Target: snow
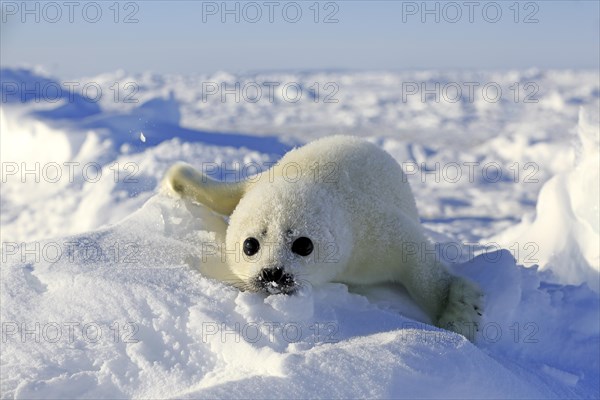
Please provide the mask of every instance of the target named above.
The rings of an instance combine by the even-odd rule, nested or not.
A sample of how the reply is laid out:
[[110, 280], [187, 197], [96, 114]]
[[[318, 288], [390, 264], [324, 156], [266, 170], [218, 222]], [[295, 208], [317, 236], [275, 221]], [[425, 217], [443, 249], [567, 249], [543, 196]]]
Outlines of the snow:
[[[195, 76], [129, 75], [122, 71], [85, 79], [99, 83], [107, 90], [115, 82], [138, 82], [140, 103], [113, 103], [109, 95], [92, 104], [80, 98], [55, 102], [3, 101], [0, 113], [2, 147], [1, 394], [9, 398], [167, 398], [366, 398], [596, 398], [600, 396], [600, 349], [598, 169], [598, 72], [529, 70], [496, 72], [307, 73]], [[343, 132], [364, 136], [389, 152], [406, 168], [424, 224], [438, 245], [437, 250], [456, 272], [478, 282], [486, 294], [486, 311], [475, 345], [458, 335], [432, 327], [401, 287], [349, 287], [335, 283], [304, 289], [295, 296], [248, 294], [211, 279], [209, 267], [218, 261], [202, 245], [223, 239], [226, 222], [203, 207], [170, 197], [157, 189], [167, 167], [180, 160], [201, 168], [210, 162], [218, 179], [231, 179], [249, 163], [266, 166], [294, 146], [324, 135]], [[274, 102], [202, 102], [202, 81], [296, 81], [308, 87], [316, 81], [338, 83], [338, 103], [285, 102], [278, 93]], [[509, 96], [493, 104], [478, 97], [472, 102], [423, 102], [414, 97], [402, 102], [401, 82], [428, 82], [537, 82], [539, 103], [515, 103]], [[52, 78], [27, 70], [2, 70], [2, 80], [52, 82]], [[502, 179], [481, 172], [494, 162], [501, 167]], [[461, 165], [461, 179], [453, 179], [452, 162]], [[473, 163], [473, 177], [463, 163]], [[22, 177], [23, 167], [35, 171]]]
[[[600, 255], [597, 247], [600, 242], [600, 194], [599, 189], [600, 153], [600, 122], [597, 114], [591, 116], [587, 110], [582, 109], [579, 118], [576, 164], [567, 171], [556, 175], [546, 182], [540, 192], [536, 208], [536, 215], [533, 221], [528, 220], [499, 235], [500, 242], [508, 243], [516, 241], [535, 244], [532, 248], [539, 251], [537, 262], [546, 269], [551, 269], [558, 281], [571, 284], [587, 283], [598, 292], [600, 288], [598, 277], [600, 269]], [[521, 263], [528, 265], [534, 264], [526, 258]]]

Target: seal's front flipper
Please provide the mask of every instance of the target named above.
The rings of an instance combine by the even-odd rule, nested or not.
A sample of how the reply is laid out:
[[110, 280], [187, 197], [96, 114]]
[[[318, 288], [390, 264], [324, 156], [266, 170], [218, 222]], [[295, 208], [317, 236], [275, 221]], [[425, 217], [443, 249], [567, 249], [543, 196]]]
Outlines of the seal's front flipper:
[[445, 308], [436, 324], [439, 327], [457, 332], [467, 337], [470, 341], [474, 341], [476, 333], [479, 329], [479, 325], [483, 310], [483, 294], [477, 285], [461, 277], [454, 276], [451, 280], [448, 289]]
[[229, 216], [236, 207], [244, 193], [247, 185], [244, 181], [231, 183], [217, 181], [199, 172], [190, 165], [183, 163], [177, 163], [170, 168], [165, 177], [164, 181], [169, 188], [183, 197], [196, 201], [208, 207], [214, 211], [220, 214]]

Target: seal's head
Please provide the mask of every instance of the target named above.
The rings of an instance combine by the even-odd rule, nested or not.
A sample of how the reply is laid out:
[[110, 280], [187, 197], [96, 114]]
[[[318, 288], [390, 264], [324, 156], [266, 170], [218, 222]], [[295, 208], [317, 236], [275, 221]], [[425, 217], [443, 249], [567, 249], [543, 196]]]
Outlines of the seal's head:
[[234, 275], [242, 281], [244, 287], [248, 290], [273, 294], [281, 293], [291, 294], [304, 284], [319, 284], [333, 280], [344, 269], [352, 250], [352, 237], [349, 221], [344, 212], [335, 203], [335, 198], [326, 188], [313, 184], [309, 186], [300, 182], [295, 183], [282, 181], [268, 186], [268, 191], [255, 188], [244, 195], [231, 216], [227, 230], [226, 249], [228, 265]]

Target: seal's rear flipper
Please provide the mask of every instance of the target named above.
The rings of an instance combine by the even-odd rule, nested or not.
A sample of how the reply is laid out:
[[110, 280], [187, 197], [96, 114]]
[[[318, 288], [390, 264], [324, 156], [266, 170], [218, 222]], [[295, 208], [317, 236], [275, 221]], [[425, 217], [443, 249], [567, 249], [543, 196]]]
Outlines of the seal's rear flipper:
[[190, 165], [183, 163], [177, 163], [170, 168], [165, 177], [164, 182], [173, 192], [177, 193], [183, 197], [196, 201], [208, 207], [217, 213], [229, 216], [238, 204], [246, 189], [246, 182], [222, 182], [212, 179], [196, 170]]

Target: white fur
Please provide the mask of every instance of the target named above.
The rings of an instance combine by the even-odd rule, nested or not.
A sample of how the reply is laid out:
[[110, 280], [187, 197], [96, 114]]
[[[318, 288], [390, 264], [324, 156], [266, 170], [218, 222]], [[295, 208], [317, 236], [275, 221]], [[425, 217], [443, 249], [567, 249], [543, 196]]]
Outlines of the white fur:
[[[402, 169], [389, 154], [369, 142], [346, 136], [335, 136], [321, 139], [289, 152], [271, 169], [246, 181], [230, 184], [213, 181], [186, 165], [176, 165], [168, 172], [166, 181], [176, 192], [192, 198], [222, 214], [230, 216], [225, 245], [228, 265], [234, 277], [246, 284], [264, 268], [281, 267], [298, 281], [315, 285], [332, 281], [350, 284], [372, 284], [386, 282], [398, 282], [403, 284], [417, 303], [427, 312], [436, 325], [462, 333], [473, 340], [473, 330], [464, 328], [478, 323], [481, 307], [481, 294], [477, 287], [462, 278], [454, 276], [430, 253], [425, 258], [420, 250], [429, 243], [421, 227], [414, 198]], [[310, 256], [303, 257], [289, 251], [293, 240], [302, 236], [310, 237], [316, 248]], [[248, 257], [242, 253], [242, 244], [247, 237], [259, 238], [261, 249], [256, 256]]]

